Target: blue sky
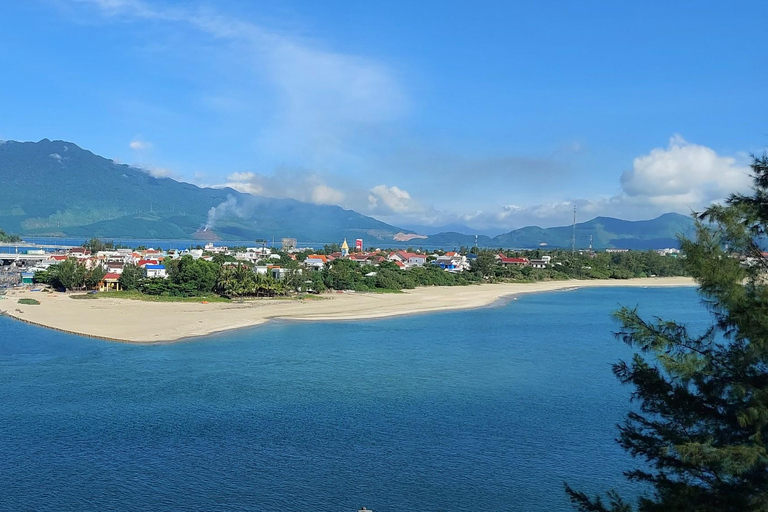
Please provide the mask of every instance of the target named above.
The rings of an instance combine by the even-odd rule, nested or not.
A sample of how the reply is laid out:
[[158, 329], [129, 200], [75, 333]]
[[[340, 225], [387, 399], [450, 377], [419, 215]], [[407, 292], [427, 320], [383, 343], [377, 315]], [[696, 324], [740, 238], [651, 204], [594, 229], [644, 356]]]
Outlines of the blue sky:
[[211, 186], [230, 185], [242, 191], [347, 207], [405, 227], [418, 226], [423, 232], [454, 223], [492, 232], [533, 224], [545, 226], [568, 224], [574, 202], [583, 220], [602, 214], [640, 220], [668, 211], [689, 212], [748, 185], [748, 153], [763, 151], [768, 141], [766, 2], [404, 2], [227, 1], [33, 0], [4, 3], [1, 21], [0, 140], [65, 139], [107, 157], [146, 168], [151, 173]]

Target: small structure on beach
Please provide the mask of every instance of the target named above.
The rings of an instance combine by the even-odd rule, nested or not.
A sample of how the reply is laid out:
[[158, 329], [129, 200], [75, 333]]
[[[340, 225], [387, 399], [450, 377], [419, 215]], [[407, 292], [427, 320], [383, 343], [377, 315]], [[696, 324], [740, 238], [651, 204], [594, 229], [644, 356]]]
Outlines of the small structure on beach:
[[99, 284], [99, 290], [102, 291], [112, 290], [119, 291], [120, 289], [119, 278], [120, 280], [120, 275], [116, 273], [106, 273]]

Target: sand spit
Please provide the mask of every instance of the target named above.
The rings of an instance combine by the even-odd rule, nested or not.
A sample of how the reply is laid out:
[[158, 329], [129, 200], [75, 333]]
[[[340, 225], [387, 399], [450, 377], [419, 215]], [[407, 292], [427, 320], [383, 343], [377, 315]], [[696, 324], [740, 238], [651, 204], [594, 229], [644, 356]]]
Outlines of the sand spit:
[[[643, 279], [617, 280], [563, 281], [534, 283], [506, 283], [456, 287], [428, 287], [411, 290], [401, 294], [341, 293], [323, 294], [324, 300], [267, 299], [228, 303], [152, 302], [123, 299], [72, 300], [67, 294], [23, 291], [10, 291], [0, 303], [0, 313], [37, 325], [80, 335], [116, 341], [139, 343], [167, 342], [259, 325], [273, 319], [315, 321], [369, 319], [420, 313], [477, 308], [489, 305], [503, 298], [520, 294], [590, 287], [657, 287], [694, 286], [695, 282], [688, 278], [647, 278]], [[16, 300], [21, 298], [35, 298], [41, 305], [21, 305]]]

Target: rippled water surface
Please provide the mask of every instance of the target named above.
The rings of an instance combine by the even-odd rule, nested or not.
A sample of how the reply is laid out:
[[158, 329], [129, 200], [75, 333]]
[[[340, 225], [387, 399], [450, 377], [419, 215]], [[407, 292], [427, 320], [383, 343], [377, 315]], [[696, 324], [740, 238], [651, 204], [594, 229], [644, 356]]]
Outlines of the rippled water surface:
[[356, 511], [361, 505], [377, 511], [571, 511], [563, 492], [563, 481], [590, 492], [614, 487], [632, 494], [620, 475], [633, 461], [615, 445], [616, 425], [628, 408], [629, 389], [619, 386], [609, 365], [632, 351], [611, 336], [616, 327], [609, 314], [620, 305], [640, 305], [641, 312], [685, 321], [701, 329], [710, 321], [693, 289], [620, 289], [581, 290], [524, 296], [501, 307], [372, 321], [321, 323], [278, 323], [182, 343], [145, 346], [112, 343], [63, 334], [0, 318], [0, 510], [159, 510]]

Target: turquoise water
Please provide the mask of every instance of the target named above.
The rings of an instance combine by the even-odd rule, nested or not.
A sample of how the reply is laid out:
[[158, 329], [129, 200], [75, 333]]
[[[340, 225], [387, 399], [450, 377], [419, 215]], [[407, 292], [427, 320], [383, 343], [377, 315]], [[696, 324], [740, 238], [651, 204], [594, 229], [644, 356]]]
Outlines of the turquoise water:
[[616, 425], [628, 408], [629, 389], [618, 385], [609, 365], [632, 352], [612, 336], [611, 312], [620, 304], [641, 306], [641, 312], [686, 321], [694, 328], [703, 328], [709, 320], [693, 289], [594, 289], [523, 296], [505, 305], [485, 309], [371, 321], [322, 323], [278, 323], [182, 343], [136, 346], [76, 337], [0, 318], [0, 510], [157, 510], [356, 511], [361, 505], [377, 511], [572, 511], [563, 494], [563, 481], [590, 492], [615, 487], [630, 494], [634, 491], [619, 474], [633, 462], [614, 442]]

